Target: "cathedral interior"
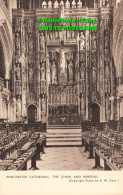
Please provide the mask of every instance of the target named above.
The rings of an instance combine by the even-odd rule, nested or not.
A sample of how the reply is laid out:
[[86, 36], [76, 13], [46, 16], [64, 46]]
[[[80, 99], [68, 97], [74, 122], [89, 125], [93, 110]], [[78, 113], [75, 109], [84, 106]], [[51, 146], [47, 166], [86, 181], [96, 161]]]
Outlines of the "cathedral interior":
[[[87, 160], [90, 165], [94, 163], [95, 169], [112, 170], [121, 170], [123, 166], [123, 66], [123, 0], [57, 0], [1, 0], [0, 3], [0, 170], [28, 170], [28, 161], [31, 161], [31, 170], [47, 168], [38, 161], [41, 157], [46, 155], [51, 150], [66, 146], [66, 155], [77, 147], [79, 151], [87, 152], [85, 158], [89, 155], [90, 161]], [[96, 30], [77, 30], [73, 31], [63, 30], [43, 30], [38, 28], [39, 25], [44, 26], [58, 26], [62, 25], [73, 26], [71, 25], [80, 26], [85, 25], [80, 22], [81, 18], [95, 19], [95, 24], [89, 24], [89, 26], [96, 26]], [[38, 18], [56, 19], [60, 18], [69, 19], [75, 19], [76, 23], [39, 23]], [[77, 169], [75, 166], [70, 164], [71, 169]], [[79, 161], [80, 152], [76, 158]], [[100, 164], [104, 160], [104, 167]], [[66, 169], [65, 165], [61, 168], [58, 169]], [[82, 167], [78, 167], [78, 169], [85, 169]]]

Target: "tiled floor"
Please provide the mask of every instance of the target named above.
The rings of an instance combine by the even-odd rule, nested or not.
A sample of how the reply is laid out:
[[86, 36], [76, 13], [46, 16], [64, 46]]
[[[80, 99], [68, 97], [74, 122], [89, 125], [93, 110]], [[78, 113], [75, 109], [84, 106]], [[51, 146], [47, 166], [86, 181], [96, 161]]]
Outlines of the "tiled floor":
[[88, 153], [84, 153], [84, 149], [81, 147], [50, 147], [45, 149], [45, 155], [44, 153], [41, 157], [41, 160], [37, 161], [37, 168], [38, 166], [39, 170], [96, 170], [92, 168], [95, 166], [94, 165], [94, 159], [88, 159]]

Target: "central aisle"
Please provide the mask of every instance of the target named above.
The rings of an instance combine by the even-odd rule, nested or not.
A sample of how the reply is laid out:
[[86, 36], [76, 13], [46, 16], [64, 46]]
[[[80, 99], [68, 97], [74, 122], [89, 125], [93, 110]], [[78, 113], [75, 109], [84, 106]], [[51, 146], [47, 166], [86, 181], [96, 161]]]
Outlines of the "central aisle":
[[88, 152], [84, 153], [84, 149], [81, 147], [47, 147], [49, 148], [45, 148], [45, 155], [44, 153], [41, 157], [41, 160], [37, 161], [37, 166], [39, 169], [40, 170], [96, 170], [92, 168], [95, 166], [94, 165], [94, 159], [88, 159]]

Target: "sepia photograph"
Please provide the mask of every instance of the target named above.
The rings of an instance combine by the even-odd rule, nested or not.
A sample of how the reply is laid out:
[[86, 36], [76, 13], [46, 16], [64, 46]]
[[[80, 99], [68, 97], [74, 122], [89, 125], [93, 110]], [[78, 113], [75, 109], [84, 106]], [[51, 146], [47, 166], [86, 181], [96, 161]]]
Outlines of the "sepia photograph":
[[[3, 181], [1, 195], [11, 195], [11, 191], [5, 192], [4, 185], [15, 179], [28, 179], [30, 183], [39, 180], [48, 180], [66, 181], [73, 186], [82, 183], [89, 186], [97, 182], [103, 184], [109, 181], [113, 186], [116, 181], [123, 185], [123, 118], [123, 0], [16, 0], [0, 0], [0, 176], [0, 189]], [[119, 189], [117, 195], [123, 195], [123, 188]], [[117, 177], [112, 176], [107, 180], [107, 176], [115, 172]], [[82, 193], [73, 193], [71, 189], [71, 195], [82, 195]], [[41, 195], [46, 195], [45, 190]], [[56, 170], [59, 174], [54, 174]], [[16, 195], [20, 192], [16, 190]], [[115, 178], [119, 177], [122, 181]], [[60, 188], [64, 188], [59, 184]], [[111, 194], [107, 192], [105, 195]]]

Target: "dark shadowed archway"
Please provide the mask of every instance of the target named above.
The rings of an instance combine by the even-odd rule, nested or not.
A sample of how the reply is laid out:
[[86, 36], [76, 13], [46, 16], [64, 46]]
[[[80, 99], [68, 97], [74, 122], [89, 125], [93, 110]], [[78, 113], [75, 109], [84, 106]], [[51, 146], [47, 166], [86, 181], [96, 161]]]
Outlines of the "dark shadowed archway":
[[35, 105], [29, 105], [27, 109], [28, 123], [32, 123], [36, 122], [37, 114], [37, 109]]
[[91, 105], [91, 110], [92, 118], [92, 122], [100, 122], [100, 106], [98, 104], [94, 103], [92, 104]]

